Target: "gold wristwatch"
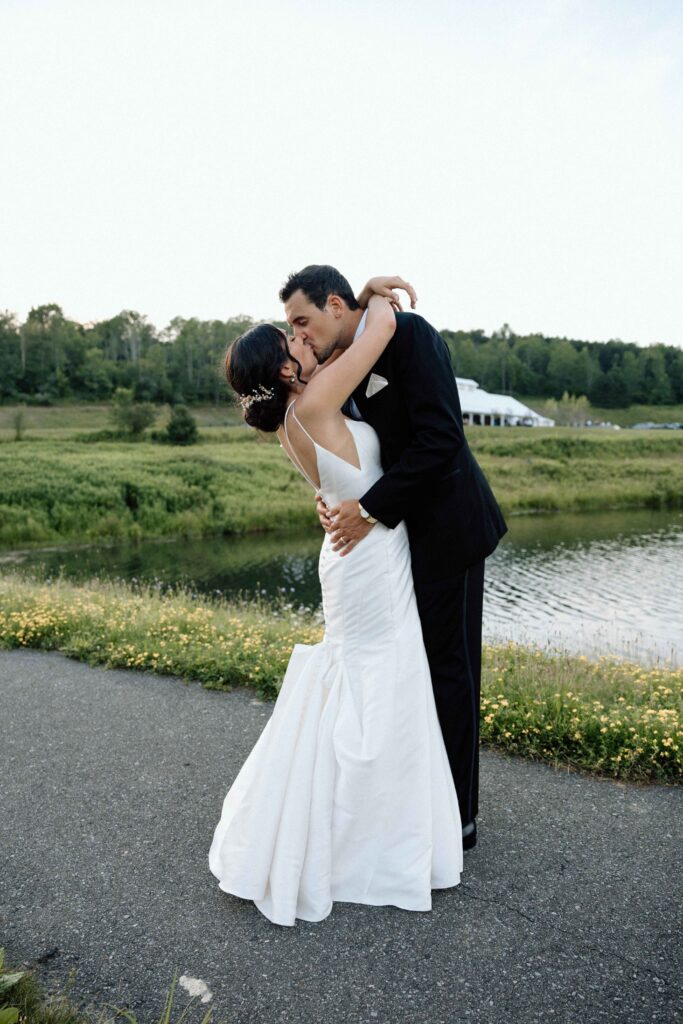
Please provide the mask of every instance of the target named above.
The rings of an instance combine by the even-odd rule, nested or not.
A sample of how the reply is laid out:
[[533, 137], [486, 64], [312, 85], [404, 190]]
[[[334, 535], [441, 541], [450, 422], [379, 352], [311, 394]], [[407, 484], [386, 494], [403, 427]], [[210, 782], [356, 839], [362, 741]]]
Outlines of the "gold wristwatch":
[[372, 525], [377, 524], [378, 520], [372, 516], [370, 514], [362, 505], [359, 501], [358, 506], [361, 517], [367, 522]]

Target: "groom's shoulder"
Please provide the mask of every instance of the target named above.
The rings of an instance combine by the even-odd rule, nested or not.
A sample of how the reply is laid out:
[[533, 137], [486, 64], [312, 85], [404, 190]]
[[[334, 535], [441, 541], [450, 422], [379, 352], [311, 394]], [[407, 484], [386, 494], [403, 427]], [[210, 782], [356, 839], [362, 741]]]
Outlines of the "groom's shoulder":
[[412, 312], [399, 312], [395, 313], [397, 324], [397, 331], [408, 332], [415, 330], [422, 330], [427, 329], [432, 331], [436, 330], [419, 313]]
[[392, 340], [397, 342], [401, 346], [410, 344], [418, 341], [422, 344], [428, 339], [432, 340], [434, 346], [440, 349], [445, 344], [436, 328], [420, 315], [412, 312], [396, 312], [397, 328]]
[[419, 314], [412, 312], [398, 312], [395, 314], [397, 323], [396, 335], [403, 337], [413, 336], [417, 334], [423, 334], [427, 333], [438, 336], [438, 331], [425, 319]]

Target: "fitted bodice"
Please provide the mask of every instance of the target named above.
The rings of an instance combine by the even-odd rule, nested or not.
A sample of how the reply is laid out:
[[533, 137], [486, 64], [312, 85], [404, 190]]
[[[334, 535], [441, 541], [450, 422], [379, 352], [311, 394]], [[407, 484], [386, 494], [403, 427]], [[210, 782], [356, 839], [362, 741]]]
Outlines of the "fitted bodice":
[[[381, 463], [379, 438], [375, 431], [368, 423], [345, 418], [347, 426], [353, 436], [357, 451], [359, 468], [332, 452], [318, 444], [297, 418], [296, 421], [314, 446], [320, 487], [316, 489], [322, 496], [328, 506], [333, 506], [344, 500], [359, 498], [384, 474]], [[292, 461], [314, 489], [316, 484], [310, 479], [295, 456]], [[296, 455], [288, 435], [287, 439], [294, 456]], [[295, 412], [290, 404], [289, 410], [295, 417]]]
[[360, 469], [314, 442], [320, 483], [320, 492], [328, 505], [335, 505], [344, 500], [361, 497], [383, 474], [380, 455], [380, 446], [378, 437], [374, 429], [366, 422], [346, 419], [347, 426], [353, 435], [357, 450]]

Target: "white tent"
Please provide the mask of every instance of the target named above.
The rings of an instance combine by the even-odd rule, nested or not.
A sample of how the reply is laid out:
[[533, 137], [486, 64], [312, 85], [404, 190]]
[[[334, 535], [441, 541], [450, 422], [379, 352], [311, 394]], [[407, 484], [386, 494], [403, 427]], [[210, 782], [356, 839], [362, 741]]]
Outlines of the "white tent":
[[501, 426], [521, 425], [551, 427], [555, 425], [554, 420], [542, 416], [511, 396], [489, 393], [480, 388], [477, 382], [471, 379], [456, 377], [464, 424], [471, 424]]

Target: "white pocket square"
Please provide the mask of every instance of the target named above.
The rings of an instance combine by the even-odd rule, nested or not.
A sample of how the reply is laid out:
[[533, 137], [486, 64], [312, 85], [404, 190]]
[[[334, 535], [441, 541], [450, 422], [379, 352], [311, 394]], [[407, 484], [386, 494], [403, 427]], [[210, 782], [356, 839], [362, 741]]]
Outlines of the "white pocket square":
[[377, 374], [371, 373], [366, 389], [365, 396], [368, 398], [372, 397], [388, 385], [389, 382], [383, 377]]

